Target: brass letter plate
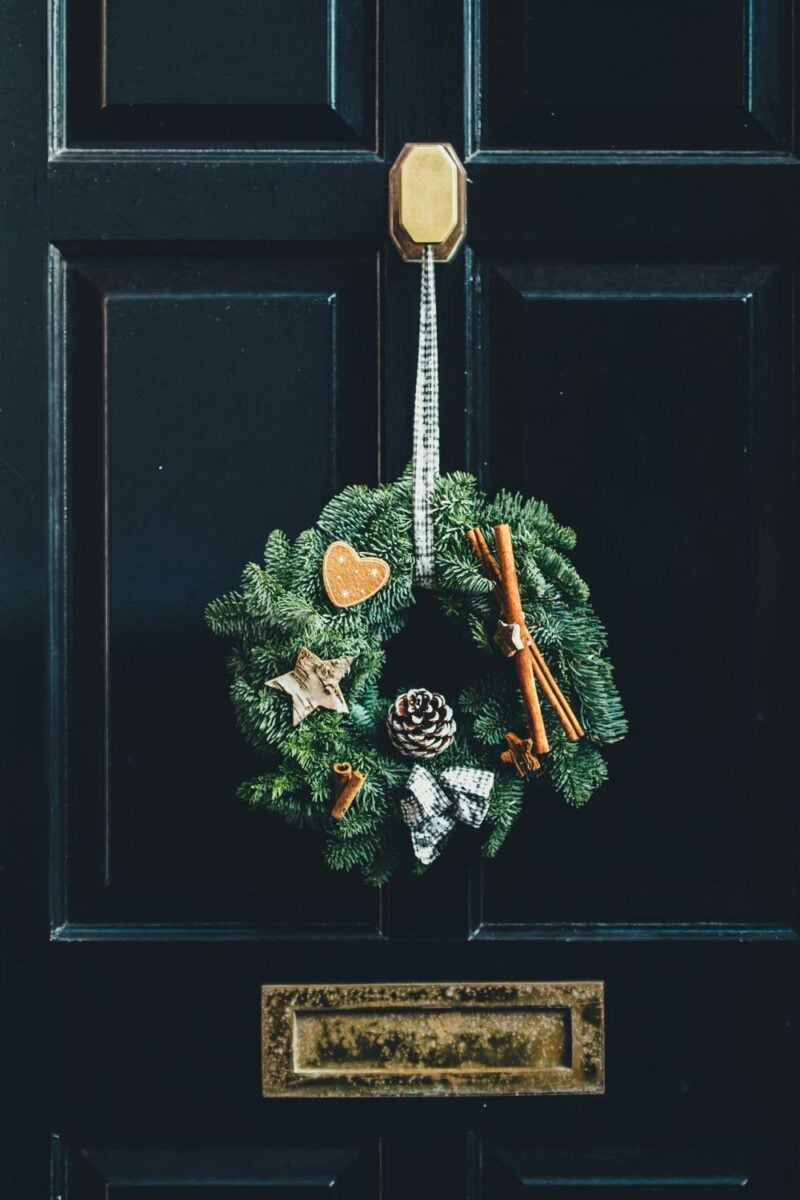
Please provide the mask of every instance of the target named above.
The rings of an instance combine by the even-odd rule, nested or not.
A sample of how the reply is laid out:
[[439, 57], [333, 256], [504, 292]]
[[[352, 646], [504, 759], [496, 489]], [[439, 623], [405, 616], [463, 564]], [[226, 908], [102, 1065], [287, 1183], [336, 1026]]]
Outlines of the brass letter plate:
[[602, 1093], [604, 1085], [604, 991], [602, 982], [562, 982], [554, 983], [429, 983], [280, 985], [262, 987], [262, 1082], [265, 1097], [324, 1097], [483, 1096], [555, 1093]]

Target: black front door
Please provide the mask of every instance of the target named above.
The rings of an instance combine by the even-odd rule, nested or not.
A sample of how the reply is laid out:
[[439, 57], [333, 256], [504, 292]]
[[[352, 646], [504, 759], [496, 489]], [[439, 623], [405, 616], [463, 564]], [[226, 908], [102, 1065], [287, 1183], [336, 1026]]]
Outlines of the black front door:
[[[3, 7], [2, 463], [4, 759], [7, 1077], [3, 1191], [19, 1200], [198, 1200], [334, 1194], [344, 1197], [641, 1197], [791, 1197], [794, 970], [798, 961], [795, 898], [795, 506], [792, 439], [795, 258], [800, 230], [791, 0], [118, 0], [6, 0]], [[542, 497], [580, 533], [576, 559], [608, 628], [632, 733], [611, 755], [611, 780], [582, 812], [541, 791], [527, 804], [514, 839], [491, 865], [456, 850], [420, 880], [403, 875], [381, 892], [324, 869], [314, 840], [240, 804], [233, 791], [258, 766], [233, 725], [222, 648], [202, 622], [205, 602], [232, 587], [275, 526], [296, 534], [345, 483], [395, 478], [410, 456], [418, 270], [401, 262], [387, 235], [388, 168], [404, 141], [451, 141], [470, 178], [468, 245], [438, 273], [444, 467], [474, 469], [490, 491], [509, 486]], [[605, 1096], [276, 1102], [261, 1098], [258, 994], [263, 983], [603, 979], [607, 1019]]]

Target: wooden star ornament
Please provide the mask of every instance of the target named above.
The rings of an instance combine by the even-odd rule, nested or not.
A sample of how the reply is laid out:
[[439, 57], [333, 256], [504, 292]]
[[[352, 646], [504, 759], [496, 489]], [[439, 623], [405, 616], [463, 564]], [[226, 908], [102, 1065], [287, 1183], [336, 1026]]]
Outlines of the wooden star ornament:
[[533, 752], [533, 739], [529, 737], [524, 739], [509, 731], [506, 735], [507, 748], [500, 755], [501, 761], [514, 767], [520, 777], [524, 778], [529, 773], [534, 772], [540, 769], [540, 762]]
[[306, 647], [299, 650], [294, 667], [291, 671], [267, 681], [266, 686], [286, 693], [293, 699], [293, 725], [298, 725], [317, 709], [322, 708], [346, 714], [349, 710], [339, 685], [340, 680], [350, 669], [352, 658], [344, 657], [324, 661]]

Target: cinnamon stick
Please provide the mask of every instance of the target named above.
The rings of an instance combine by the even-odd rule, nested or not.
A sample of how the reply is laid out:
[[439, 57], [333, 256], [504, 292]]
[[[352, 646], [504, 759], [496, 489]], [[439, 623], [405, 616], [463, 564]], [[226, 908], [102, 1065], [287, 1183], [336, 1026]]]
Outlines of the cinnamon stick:
[[536, 676], [570, 740], [575, 742], [585, 735], [585, 731], [557, 684], [536, 642], [531, 636], [529, 643], [529, 649], [533, 659]]
[[365, 773], [355, 770], [349, 762], [333, 763], [332, 771], [334, 778], [334, 791], [335, 803], [330, 815], [337, 820], [341, 819], [348, 810], [367, 777]]
[[[473, 546], [477, 545], [476, 552], [486, 571], [497, 587], [501, 585], [501, 573], [488, 544], [482, 530], [477, 527], [467, 533]], [[470, 535], [474, 533], [474, 542]]]
[[[519, 625], [521, 631], [525, 631], [525, 620], [522, 607], [510, 530], [508, 524], [501, 524], [494, 527], [499, 569], [501, 578], [500, 585], [507, 622]], [[532, 657], [529, 653], [520, 652], [514, 656], [518, 679], [533, 741], [534, 752], [539, 755], [549, 752], [549, 745], [538, 697]]]
[[[570, 741], [576, 741], [585, 735], [585, 731], [554, 678], [534, 639], [527, 632], [528, 643], [533, 661], [535, 677], [552, 708]], [[477, 527], [467, 531], [467, 536], [479, 561], [498, 589], [496, 593], [504, 618], [508, 619], [504, 609], [502, 598], [500, 570], [482, 531]]]

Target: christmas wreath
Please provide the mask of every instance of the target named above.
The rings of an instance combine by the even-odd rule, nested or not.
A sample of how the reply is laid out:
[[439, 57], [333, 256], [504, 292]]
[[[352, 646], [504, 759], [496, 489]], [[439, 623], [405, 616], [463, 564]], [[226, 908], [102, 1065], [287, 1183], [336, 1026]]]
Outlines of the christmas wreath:
[[[360, 869], [367, 880], [380, 885], [408, 853], [409, 826], [420, 869], [432, 859], [455, 824], [482, 813], [483, 854], [496, 855], [521, 810], [526, 779], [547, 780], [571, 805], [583, 805], [608, 772], [598, 745], [622, 738], [627, 726], [605, 650], [606, 634], [588, 601], [588, 588], [564, 553], [576, 543], [573, 532], [556, 522], [546, 504], [502, 491], [490, 501], [470, 474], [456, 473], [438, 478], [432, 496], [436, 593], [443, 615], [485, 652], [486, 672], [458, 696], [454, 710], [420, 688], [395, 698], [381, 693], [386, 644], [405, 626], [414, 603], [413, 477], [409, 470], [396, 484], [348, 487], [328, 504], [314, 527], [291, 541], [279, 530], [268, 536], [263, 565], [246, 566], [240, 589], [209, 604], [207, 614], [211, 629], [235, 641], [230, 660], [233, 704], [243, 733], [269, 760], [269, 770], [241, 786], [240, 795], [252, 805], [265, 806], [296, 825], [324, 832], [327, 863], [334, 869]], [[541, 705], [549, 752], [537, 757], [528, 739], [509, 732], [525, 727], [527, 716], [517, 674], [492, 636], [497, 619], [496, 584], [474, 544], [489, 546], [467, 532], [510, 527], [525, 627], [584, 736], [569, 733], [556, 706]], [[410, 759], [428, 759], [435, 752], [438, 779], [417, 765], [409, 773]], [[421, 804], [424, 817], [419, 844], [413, 841], [415, 809]], [[331, 815], [332, 792], [345, 795], [345, 810]], [[464, 770], [474, 787], [459, 788], [457, 776]], [[502, 622], [512, 645], [516, 623]]]
[[[206, 615], [212, 629], [235, 642], [230, 658], [233, 702], [241, 730], [268, 761], [268, 770], [239, 789], [243, 800], [281, 814], [290, 823], [324, 832], [326, 861], [334, 869], [359, 869], [370, 883], [383, 884], [411, 848], [419, 871], [435, 860], [453, 830], [461, 824], [484, 829], [483, 854], [496, 855], [520, 812], [526, 780], [546, 778], [571, 805], [583, 805], [608, 773], [599, 745], [624, 737], [626, 722], [605, 651], [606, 634], [588, 601], [588, 588], [564, 554], [575, 545], [574, 532], [556, 522], [546, 504], [503, 491], [490, 501], [471, 474], [457, 472], [440, 478], [436, 319], [433, 250], [423, 251], [413, 465], [396, 483], [375, 487], [351, 486], [330, 501], [315, 526], [291, 541], [279, 530], [269, 535], [263, 566], [248, 564], [239, 590], [210, 603]], [[381, 692], [387, 643], [405, 628], [419, 587], [433, 590], [444, 618], [485, 654], [485, 667], [452, 704], [414, 679], [393, 698]]]

